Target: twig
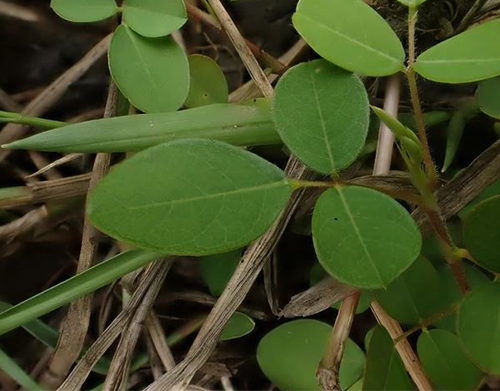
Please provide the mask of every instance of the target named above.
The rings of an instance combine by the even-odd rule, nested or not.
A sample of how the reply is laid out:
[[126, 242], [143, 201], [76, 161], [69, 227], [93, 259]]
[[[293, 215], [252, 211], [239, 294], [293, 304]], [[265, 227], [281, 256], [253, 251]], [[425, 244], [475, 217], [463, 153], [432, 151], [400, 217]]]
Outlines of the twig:
[[36, 13], [29, 9], [25, 7], [13, 3], [0, 0], [0, 14], [3, 15], [14, 18], [24, 21], [29, 22], [38, 22], [40, 18]]
[[[129, 371], [131, 359], [133, 355], [135, 347], [143, 328], [143, 323], [151, 309], [166, 276], [173, 263], [173, 259], [168, 259], [160, 262], [162, 266], [144, 297], [141, 304], [134, 313], [127, 325], [122, 331], [120, 341], [115, 352], [104, 384], [103, 391], [115, 391], [122, 390], [126, 383]], [[150, 264], [149, 268], [153, 267]]]
[[419, 391], [432, 391], [433, 387], [427, 377], [423, 370], [419, 360], [408, 341], [407, 338], [399, 339], [403, 332], [399, 323], [390, 317], [384, 310], [376, 300], [372, 300], [371, 308], [377, 320], [388, 332], [393, 340], [398, 340], [395, 346], [407, 370]]
[[[109, 34], [92, 48], [84, 57], [60, 76], [27, 105], [21, 114], [32, 116], [41, 116], [49, 110], [60, 98], [65, 93], [69, 86], [77, 80], [99, 59], [106, 53], [112, 36], [113, 35]], [[23, 137], [28, 129], [26, 126], [10, 124], [5, 126], [0, 134], [0, 145], [8, 143]], [[0, 162], [10, 154], [11, 150], [0, 149]]]
[[9, 111], [16, 112], [20, 111], [23, 107], [18, 103], [9, 95], [2, 89], [0, 89], [0, 106]]
[[476, 0], [475, 2], [464, 17], [457, 28], [453, 33], [453, 35], [458, 34], [466, 30], [472, 20], [482, 8], [487, 1], [488, 0]]
[[[63, 382], [71, 367], [80, 354], [87, 332], [90, 319], [92, 295], [88, 295], [71, 303], [61, 329], [59, 341], [50, 364], [41, 381], [43, 385], [47, 385], [52, 389], [57, 387]], [[81, 273], [92, 266], [97, 249], [99, 233], [92, 225], [89, 219], [85, 216], [82, 237], [82, 241], [77, 273]], [[94, 164], [89, 186], [90, 192], [108, 171], [110, 166], [110, 154], [99, 153], [96, 157]], [[105, 109], [104, 117], [108, 118], [116, 115], [119, 96], [119, 92], [115, 84], [111, 81]]]

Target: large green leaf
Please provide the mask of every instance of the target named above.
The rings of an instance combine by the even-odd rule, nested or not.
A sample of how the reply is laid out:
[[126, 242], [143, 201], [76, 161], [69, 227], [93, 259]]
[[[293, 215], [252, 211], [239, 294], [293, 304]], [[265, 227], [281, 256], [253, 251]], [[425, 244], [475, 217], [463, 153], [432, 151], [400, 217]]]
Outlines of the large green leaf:
[[123, 276], [161, 257], [161, 255], [156, 253], [135, 250], [123, 253], [100, 263], [83, 272], [44, 291], [0, 313], [0, 335], [31, 321], [102, 287]]
[[414, 67], [415, 71], [427, 79], [439, 82], [450, 83], [466, 83], [491, 78], [500, 74], [500, 47], [496, 39], [500, 34], [500, 20], [497, 19], [480, 25], [445, 41], [427, 50], [418, 57]]
[[470, 360], [466, 355], [456, 335], [448, 331], [435, 329], [436, 330], [425, 331], [421, 334], [418, 340], [417, 347], [418, 355], [425, 371], [434, 384], [441, 390], [457, 391], [460, 390], [476, 390], [482, 377], [481, 372]]
[[497, 77], [489, 79], [480, 82], [476, 93], [476, 97], [480, 110], [484, 113], [494, 118], [500, 119], [500, 77]]
[[51, 7], [57, 15], [66, 20], [74, 22], [94, 22], [106, 19], [116, 14], [118, 8], [114, 0], [51, 0]]
[[241, 259], [242, 249], [229, 252], [202, 257], [200, 260], [200, 267], [202, 278], [208, 286], [210, 293], [214, 296], [220, 296], [225, 288], [233, 273]]
[[500, 273], [500, 196], [496, 196], [481, 202], [472, 209], [465, 222], [464, 228], [463, 239], [465, 247], [470, 251], [477, 263], [489, 270]]
[[362, 390], [365, 391], [376, 391], [391, 390], [398, 391], [414, 389], [410, 379], [396, 350], [393, 341], [385, 329], [378, 325], [372, 333], [369, 343], [366, 361], [366, 365]]
[[154, 38], [156, 39], [142, 37], [125, 25], [121, 25], [116, 30], [110, 45], [109, 54], [109, 68], [113, 79], [124, 96], [135, 106], [145, 112], [162, 112], [175, 111], [183, 105], [189, 90], [189, 67], [187, 57], [181, 48], [170, 37]]
[[131, 243], [143, 248], [154, 249], [170, 254], [187, 255], [207, 255], [225, 252], [244, 246], [264, 233], [276, 219], [291, 195], [291, 187], [281, 170], [265, 160], [245, 150], [223, 143], [210, 140], [193, 139], [175, 141], [159, 145], [140, 152], [113, 169], [96, 187], [90, 197], [87, 209], [90, 218], [97, 227], [114, 238]]
[[473, 360], [477, 364], [484, 370], [495, 375], [500, 375], [500, 285], [497, 283], [490, 283], [467, 294], [466, 298], [462, 304], [458, 313], [457, 326], [458, 336], [467, 353]]
[[376, 295], [379, 302], [389, 315], [404, 324], [413, 325], [427, 318], [438, 310], [436, 299], [440, 292], [439, 287], [439, 278], [437, 273], [432, 264], [425, 258], [419, 257], [409, 268], [383, 290], [377, 291]]
[[421, 235], [415, 223], [403, 206], [390, 197], [371, 189], [351, 186], [347, 187], [337, 186], [328, 190], [318, 199], [313, 215], [312, 226], [314, 245], [320, 262], [327, 272], [342, 282], [358, 287], [370, 289], [386, 287], [412, 264], [419, 254], [421, 247]]
[[196, 107], [219, 103], [226, 103], [228, 100], [228, 85], [224, 73], [216, 62], [209, 57], [197, 54], [189, 56], [190, 78], [190, 87], [188, 96], [185, 103], [185, 107]]
[[362, 0], [300, 0], [295, 13], [292, 18], [294, 26], [299, 33], [314, 50], [324, 58], [350, 71], [357, 72], [370, 76], [383, 76], [393, 74], [404, 69], [403, 63], [405, 55], [403, 47], [396, 34], [380, 15]]
[[225, 341], [240, 338], [252, 332], [255, 327], [255, 323], [253, 319], [247, 315], [239, 312], [235, 312], [226, 325], [223, 330], [219, 339], [221, 341]]
[[218, 104], [198, 108], [167, 113], [145, 114], [118, 117], [88, 121], [48, 131], [2, 146], [6, 148], [17, 149], [30, 149], [54, 152], [81, 152], [85, 153], [137, 151], [169, 141], [188, 138], [203, 138], [214, 139], [236, 145], [248, 146], [257, 145], [281, 144], [281, 140], [272, 123], [267, 105], [247, 105]]
[[497, 180], [487, 187], [458, 213], [458, 214], [462, 220], [465, 220], [475, 206], [481, 202], [494, 196], [500, 195], [500, 180]]
[[[276, 386], [283, 390], [304, 391], [312, 391], [320, 389], [316, 375], [316, 371], [325, 351], [332, 328], [327, 324], [313, 319], [302, 319], [288, 322], [277, 327], [263, 337], [259, 343], [257, 350], [257, 360], [262, 371]], [[364, 354], [355, 343], [348, 339], [346, 343], [340, 369], [340, 384], [343, 390], [348, 388], [360, 378], [363, 372], [364, 362]]]
[[123, 19], [128, 26], [139, 34], [145, 37], [160, 37], [168, 35], [181, 27], [187, 20], [187, 14], [185, 5], [183, 0], [125, 0], [123, 4]]
[[369, 104], [367, 94], [362, 83], [358, 77], [323, 60], [318, 60], [298, 65], [286, 72], [277, 85], [272, 111], [272, 117], [277, 129], [285, 144], [301, 161], [314, 170], [325, 174], [329, 174], [340, 171], [354, 161], [365, 144], [369, 123]]

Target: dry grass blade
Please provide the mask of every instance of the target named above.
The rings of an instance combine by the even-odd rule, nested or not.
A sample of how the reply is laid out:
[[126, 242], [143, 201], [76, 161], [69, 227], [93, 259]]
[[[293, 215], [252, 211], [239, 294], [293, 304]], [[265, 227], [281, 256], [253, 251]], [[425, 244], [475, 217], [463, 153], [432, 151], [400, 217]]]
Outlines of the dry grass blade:
[[[64, 380], [73, 364], [79, 356], [83, 347], [90, 320], [92, 295], [88, 295], [71, 303], [61, 329], [59, 341], [49, 366], [41, 379], [41, 384], [51, 389], [57, 388]], [[78, 264], [77, 273], [81, 273], [92, 266], [97, 248], [99, 233], [92, 225], [89, 219], [85, 216], [82, 237], [82, 242]], [[97, 154], [90, 180], [89, 191], [95, 186], [109, 170], [110, 164], [110, 154]], [[105, 117], [116, 116], [119, 92], [115, 84], [111, 81], [105, 111]]]
[[146, 329], [154, 348], [158, 355], [165, 370], [168, 371], [172, 369], [176, 364], [173, 356], [167, 342], [166, 336], [159, 320], [154, 311], [151, 309], [148, 315], [145, 320], [145, 325]]
[[126, 326], [130, 319], [141, 304], [148, 290], [158, 282], [157, 277], [161, 272], [163, 268], [169, 267], [171, 260], [157, 261], [151, 264], [144, 272], [140, 281], [130, 300], [120, 313], [87, 351], [63, 383], [58, 389], [58, 391], [80, 391], [91, 370], [96, 363], [115, 341]]
[[41, 206], [41, 207], [33, 210], [27, 213], [23, 216], [11, 222], [0, 227], [0, 242], [7, 243], [5, 244], [11, 243], [17, 238], [30, 232], [38, 225], [48, 217], [49, 215], [47, 208], [45, 206]]
[[40, 18], [36, 13], [29, 9], [25, 7], [9, 2], [4, 1], [0, 1], [0, 14], [6, 16], [18, 19], [27, 22], [38, 22]]
[[162, 266], [152, 284], [144, 296], [141, 304], [136, 310], [127, 325], [122, 331], [121, 338], [114, 355], [104, 384], [103, 391], [115, 391], [122, 390], [126, 384], [129, 372], [130, 365], [136, 344], [143, 329], [143, 324], [151, 309], [166, 276], [173, 262], [173, 259], [161, 261]]
[[[106, 53], [112, 36], [113, 35], [109, 34], [92, 48], [84, 57], [60, 76], [27, 105], [21, 113], [25, 115], [36, 116], [40, 116], [46, 113], [61, 97], [65, 93], [69, 86], [77, 80], [98, 60]], [[0, 134], [0, 145], [8, 143], [23, 137], [27, 131], [28, 127], [21, 125], [9, 124], [5, 126]], [[9, 155], [11, 151], [6, 149], [0, 149], [0, 162]]]
[[84, 156], [84, 154], [80, 153], [71, 153], [60, 158], [51, 163], [48, 164], [41, 168], [37, 171], [32, 174], [31, 174], [26, 178], [31, 178], [45, 173], [50, 170], [64, 164]]
[[312, 316], [329, 308], [332, 304], [341, 300], [356, 292], [356, 288], [350, 286], [342, 283], [330, 277], [324, 279], [307, 290], [293, 296], [289, 302], [279, 314], [285, 318], [304, 317]]
[[8, 95], [4, 90], [0, 89], [0, 106], [9, 111], [16, 112], [20, 111], [22, 108], [22, 106], [16, 102], [13, 98]]

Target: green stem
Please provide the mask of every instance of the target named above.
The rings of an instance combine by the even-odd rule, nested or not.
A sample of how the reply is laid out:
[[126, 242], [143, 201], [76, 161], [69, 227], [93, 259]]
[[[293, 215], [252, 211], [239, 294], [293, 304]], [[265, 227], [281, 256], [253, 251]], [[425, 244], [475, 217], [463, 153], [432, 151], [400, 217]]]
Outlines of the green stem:
[[68, 125], [68, 123], [60, 121], [51, 120], [35, 117], [25, 116], [21, 114], [12, 112], [0, 111], [0, 123], [13, 123], [31, 126], [46, 128], [52, 129]]

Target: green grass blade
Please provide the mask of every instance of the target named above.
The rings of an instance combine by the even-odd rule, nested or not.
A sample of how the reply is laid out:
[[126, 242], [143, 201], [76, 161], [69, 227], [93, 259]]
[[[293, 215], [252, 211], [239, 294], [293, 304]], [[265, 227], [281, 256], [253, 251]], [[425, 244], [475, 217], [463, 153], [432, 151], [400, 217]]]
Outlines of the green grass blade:
[[116, 279], [137, 269], [156, 259], [161, 258], [161, 254], [137, 250], [134, 250], [122, 253], [95, 266], [32, 297], [0, 313], [0, 335], [12, 330], [39, 317], [71, 302], [108, 284]]
[[45, 390], [31, 378], [17, 363], [2, 350], [0, 348], [0, 369], [13, 379], [25, 389], [30, 391], [41, 390]]

